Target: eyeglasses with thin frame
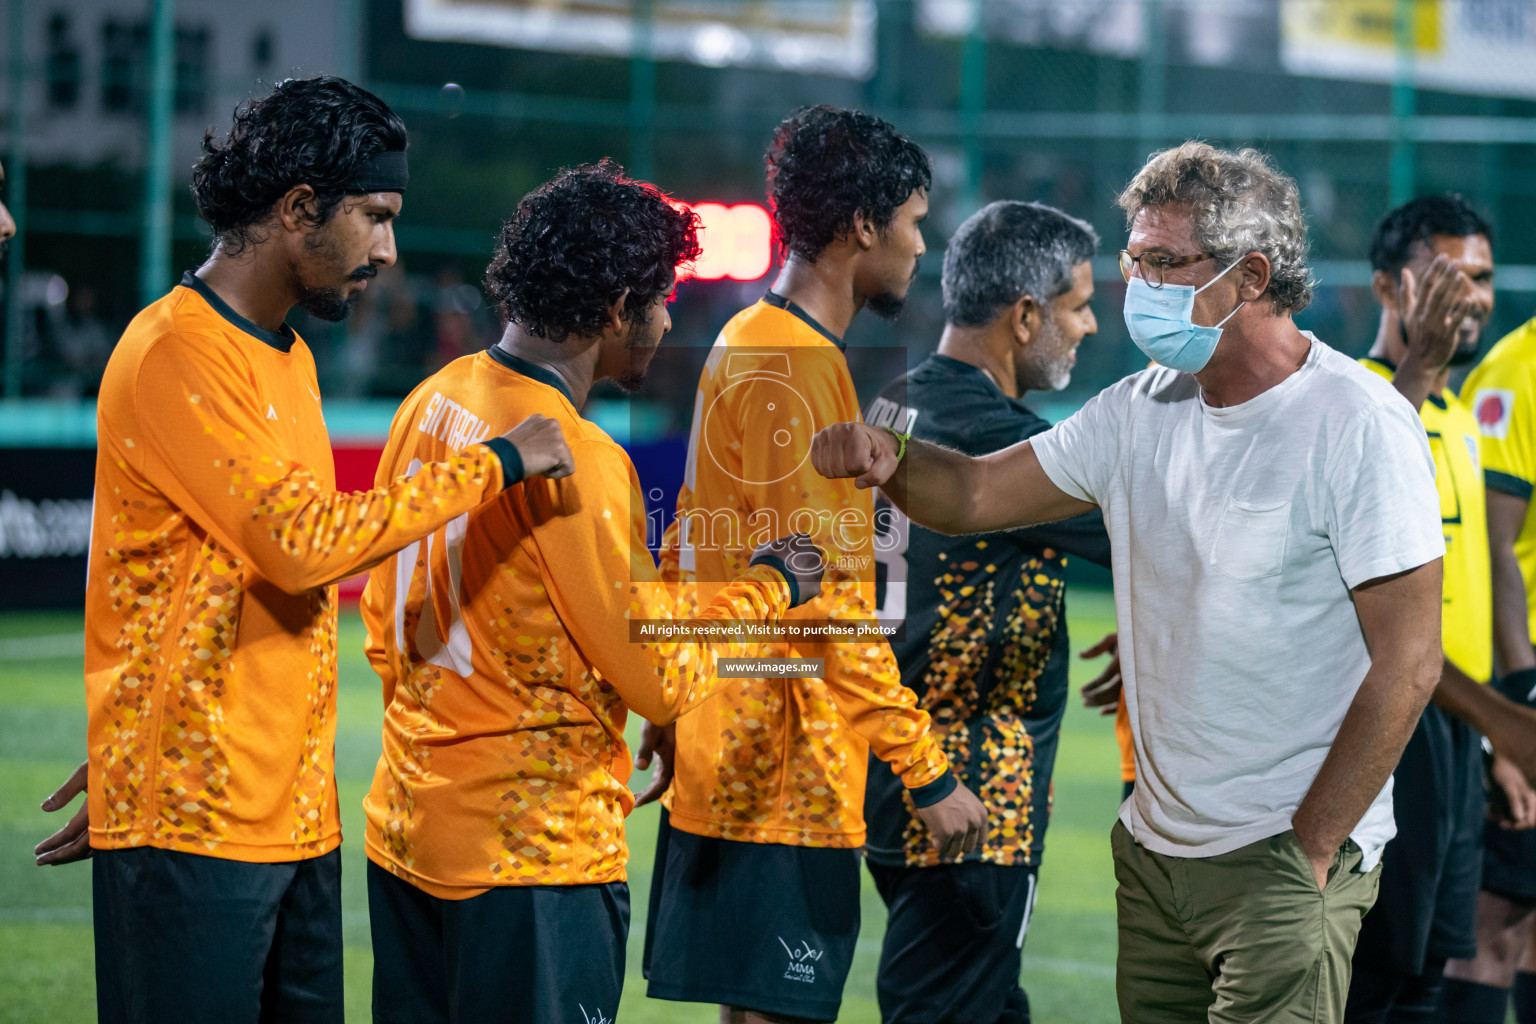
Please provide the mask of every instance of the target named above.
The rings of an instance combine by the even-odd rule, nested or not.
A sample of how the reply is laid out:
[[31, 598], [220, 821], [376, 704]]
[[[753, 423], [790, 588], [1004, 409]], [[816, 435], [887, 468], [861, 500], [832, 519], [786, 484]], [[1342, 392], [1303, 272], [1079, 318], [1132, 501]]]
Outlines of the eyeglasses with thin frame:
[[1127, 284], [1133, 275], [1137, 264], [1141, 264], [1142, 276], [1150, 288], [1159, 289], [1164, 285], [1164, 274], [1167, 269], [1192, 265], [1207, 260], [1215, 258], [1213, 253], [1203, 252], [1185, 256], [1171, 257], [1155, 252], [1144, 253], [1138, 256], [1123, 249], [1118, 254], [1120, 271]]

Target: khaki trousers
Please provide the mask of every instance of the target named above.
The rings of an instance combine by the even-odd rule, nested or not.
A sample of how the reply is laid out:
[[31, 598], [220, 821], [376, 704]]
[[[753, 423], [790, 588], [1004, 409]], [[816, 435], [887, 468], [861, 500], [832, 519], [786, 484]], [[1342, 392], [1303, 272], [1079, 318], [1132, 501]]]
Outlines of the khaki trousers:
[[1230, 852], [1209, 858], [1178, 858], [1155, 853], [1135, 842], [1123, 824], [1116, 822], [1111, 837], [1116, 876], [1119, 942], [1116, 989], [1122, 1020], [1128, 1024], [1332, 1024], [1342, 1021], [1351, 973], [1351, 959], [1363, 916], [1375, 901], [1381, 868], [1358, 874], [1362, 853], [1352, 840], [1336, 854], [1326, 887], [1320, 891], [1297, 838], [1290, 830]]

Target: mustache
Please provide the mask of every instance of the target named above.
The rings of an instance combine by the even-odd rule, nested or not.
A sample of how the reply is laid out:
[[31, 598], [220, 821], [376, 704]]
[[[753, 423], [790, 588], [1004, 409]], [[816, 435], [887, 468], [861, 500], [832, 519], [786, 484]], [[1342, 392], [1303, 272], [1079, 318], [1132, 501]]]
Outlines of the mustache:
[[378, 270], [376, 266], [369, 264], [357, 268], [349, 274], [347, 279], [351, 281], [358, 281], [370, 279], [376, 277]]

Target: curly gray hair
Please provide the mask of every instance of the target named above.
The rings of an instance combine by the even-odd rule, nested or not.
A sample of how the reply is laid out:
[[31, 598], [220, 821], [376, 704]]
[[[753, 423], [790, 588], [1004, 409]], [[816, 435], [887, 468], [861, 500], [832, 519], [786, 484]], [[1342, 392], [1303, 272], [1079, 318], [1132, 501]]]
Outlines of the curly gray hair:
[[1236, 152], [1219, 149], [1203, 142], [1191, 141], [1154, 154], [1118, 197], [1118, 205], [1126, 212], [1128, 226], [1142, 208], [1179, 204], [1192, 210], [1197, 243], [1223, 264], [1231, 264], [1249, 252], [1260, 252], [1270, 261], [1271, 273], [1268, 291], [1276, 313], [1296, 313], [1312, 301], [1312, 280], [1307, 262], [1309, 245], [1296, 182], [1275, 168], [1264, 154], [1250, 147]]

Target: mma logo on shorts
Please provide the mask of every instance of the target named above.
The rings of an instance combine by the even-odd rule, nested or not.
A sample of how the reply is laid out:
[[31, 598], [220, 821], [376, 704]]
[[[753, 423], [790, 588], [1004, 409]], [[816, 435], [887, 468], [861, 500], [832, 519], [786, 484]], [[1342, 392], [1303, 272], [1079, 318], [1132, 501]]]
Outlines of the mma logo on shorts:
[[1474, 399], [1473, 408], [1482, 436], [1502, 440], [1507, 437], [1512, 415], [1514, 400], [1514, 391], [1506, 389], [1487, 388], [1477, 390]]
[[599, 1010], [590, 1012], [585, 1009], [584, 1005], [578, 1003], [578, 1008], [582, 1014], [583, 1024], [612, 1024], [612, 1018], [607, 1017]]
[[819, 961], [824, 951], [814, 949], [802, 940], [792, 949], [781, 936], [778, 940], [790, 959], [783, 975], [785, 980], [814, 984], [816, 978], [814, 961]]

